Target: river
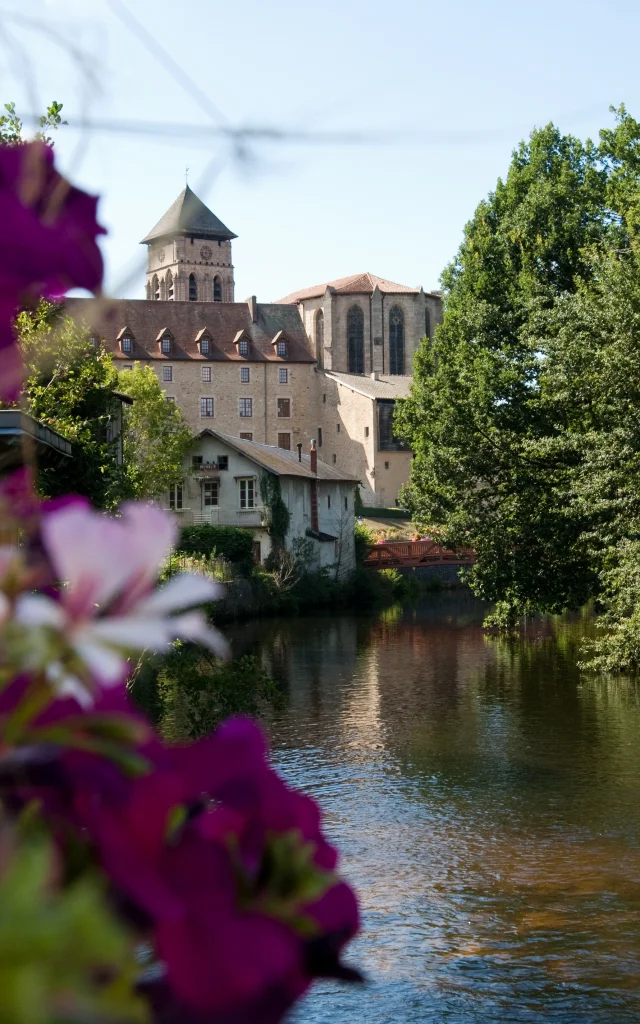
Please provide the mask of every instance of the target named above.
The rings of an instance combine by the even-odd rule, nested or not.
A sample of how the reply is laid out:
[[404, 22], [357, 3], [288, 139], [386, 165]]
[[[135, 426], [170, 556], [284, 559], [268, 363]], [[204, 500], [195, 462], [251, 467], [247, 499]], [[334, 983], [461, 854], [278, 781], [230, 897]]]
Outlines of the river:
[[557, 1022], [563, 1024], [623, 1024], [640, 1019], [640, 687], [632, 682], [588, 677], [576, 669], [577, 641], [590, 624], [585, 617], [531, 621], [517, 643], [486, 638], [481, 628], [484, 607], [463, 591], [432, 596], [413, 607], [395, 608], [373, 618], [342, 616], [254, 622], [229, 629], [235, 653], [258, 653], [289, 695], [270, 723], [274, 761], [289, 781], [317, 797], [324, 809], [327, 830], [342, 852], [343, 871], [358, 891], [363, 910], [363, 932], [350, 949], [349, 959], [363, 968], [369, 980], [363, 989], [322, 982], [295, 1011], [295, 1024], [420, 1024], [432, 1021], [465, 1024]]

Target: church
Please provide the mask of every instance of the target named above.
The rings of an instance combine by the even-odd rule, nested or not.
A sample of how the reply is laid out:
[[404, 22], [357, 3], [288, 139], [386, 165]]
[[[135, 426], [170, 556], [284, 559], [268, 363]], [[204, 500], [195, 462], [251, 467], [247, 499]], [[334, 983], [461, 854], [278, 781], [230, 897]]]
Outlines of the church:
[[[121, 370], [131, 369], [136, 361], [153, 367], [169, 401], [176, 402], [194, 433], [205, 438], [211, 430], [238, 439], [294, 451], [300, 444], [306, 453], [315, 439], [319, 459], [347, 479], [359, 481], [364, 506], [392, 507], [409, 475], [411, 453], [392, 434], [394, 400], [408, 394], [413, 353], [442, 317], [440, 294], [397, 284], [367, 272], [294, 291], [276, 302], [262, 303], [255, 295], [236, 303], [232, 246], [235, 235], [187, 186], [141, 243], [147, 246], [146, 298], [118, 300], [97, 305], [70, 299], [68, 310], [84, 320], [96, 344], [102, 342], [114, 355]], [[201, 514], [208, 500], [197, 474], [169, 499], [174, 507], [186, 492]]]

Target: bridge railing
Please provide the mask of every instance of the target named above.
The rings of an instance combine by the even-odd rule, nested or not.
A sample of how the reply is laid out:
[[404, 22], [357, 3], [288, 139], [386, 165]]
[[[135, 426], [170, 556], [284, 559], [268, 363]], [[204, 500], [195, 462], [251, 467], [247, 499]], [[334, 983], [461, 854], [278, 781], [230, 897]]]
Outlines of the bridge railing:
[[364, 561], [366, 567], [379, 569], [395, 567], [414, 567], [435, 564], [455, 564], [464, 565], [473, 564], [476, 559], [475, 552], [470, 548], [449, 549], [432, 540], [422, 540], [418, 541], [399, 541], [379, 543], [369, 546]]

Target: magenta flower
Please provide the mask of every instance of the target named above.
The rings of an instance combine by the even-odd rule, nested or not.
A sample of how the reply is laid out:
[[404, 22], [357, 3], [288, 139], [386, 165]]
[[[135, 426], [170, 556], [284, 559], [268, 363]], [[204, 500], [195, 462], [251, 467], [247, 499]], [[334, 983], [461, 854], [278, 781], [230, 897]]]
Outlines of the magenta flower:
[[12, 322], [24, 297], [59, 296], [75, 286], [94, 291], [100, 289], [103, 273], [103, 260], [95, 238], [104, 231], [96, 221], [97, 199], [70, 185], [55, 169], [52, 149], [43, 143], [36, 142], [26, 145], [0, 147], [0, 217], [6, 242], [0, 257], [0, 399], [14, 399], [19, 391], [22, 373]]
[[156, 506], [133, 502], [123, 505], [121, 517], [105, 516], [78, 499], [44, 513], [41, 525], [41, 540], [56, 577], [63, 585], [59, 598], [39, 593], [22, 594], [16, 599], [9, 638], [20, 655], [19, 670], [32, 674], [41, 672], [60, 696], [72, 695], [85, 704], [92, 703], [91, 693], [98, 687], [119, 685], [128, 676], [130, 654], [146, 650], [163, 651], [177, 638], [204, 643], [222, 656], [227, 648], [221, 635], [209, 626], [201, 612], [175, 613], [221, 597], [222, 587], [202, 575], [178, 574], [158, 589], [154, 589], [159, 570], [171, 551], [177, 530], [172, 518]]

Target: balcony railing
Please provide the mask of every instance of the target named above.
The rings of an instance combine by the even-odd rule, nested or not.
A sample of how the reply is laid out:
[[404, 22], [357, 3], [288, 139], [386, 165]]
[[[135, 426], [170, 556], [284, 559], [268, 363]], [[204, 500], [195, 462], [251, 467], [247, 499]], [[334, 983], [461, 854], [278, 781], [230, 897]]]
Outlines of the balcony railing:
[[227, 526], [252, 527], [258, 527], [262, 525], [265, 514], [264, 507], [258, 507], [247, 509], [227, 509], [216, 506], [212, 506], [201, 510], [196, 510], [189, 508], [175, 509], [169, 510], [176, 514], [182, 525], [200, 525], [205, 524]]

